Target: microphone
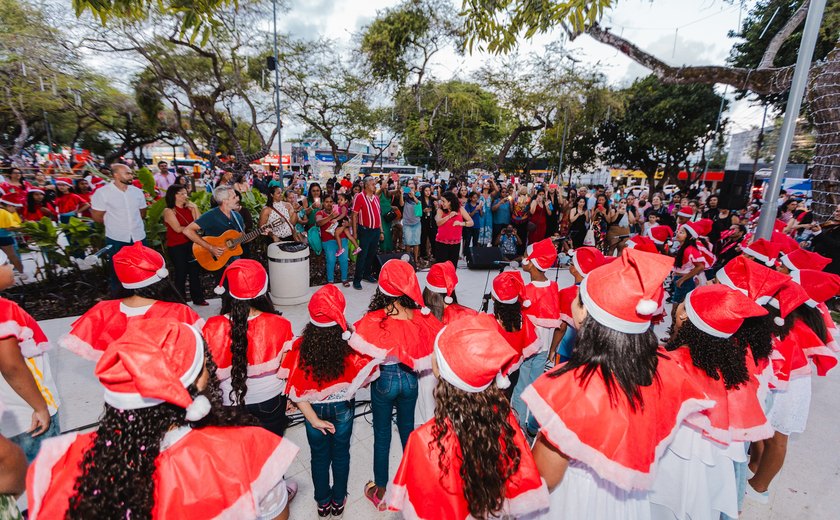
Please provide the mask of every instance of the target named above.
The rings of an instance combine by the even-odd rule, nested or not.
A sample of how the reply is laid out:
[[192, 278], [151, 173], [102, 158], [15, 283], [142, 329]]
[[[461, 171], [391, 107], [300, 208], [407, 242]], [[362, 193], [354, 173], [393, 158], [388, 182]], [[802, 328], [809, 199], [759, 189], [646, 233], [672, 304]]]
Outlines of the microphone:
[[92, 266], [98, 263], [101, 255], [110, 250], [114, 246], [108, 245], [96, 252], [87, 256], [83, 260], [84, 264], [89, 265], [87, 266]]
[[497, 260], [492, 262], [495, 265], [506, 265], [511, 267], [515, 269], [519, 267], [519, 263], [515, 260], [511, 261], [499, 261]]

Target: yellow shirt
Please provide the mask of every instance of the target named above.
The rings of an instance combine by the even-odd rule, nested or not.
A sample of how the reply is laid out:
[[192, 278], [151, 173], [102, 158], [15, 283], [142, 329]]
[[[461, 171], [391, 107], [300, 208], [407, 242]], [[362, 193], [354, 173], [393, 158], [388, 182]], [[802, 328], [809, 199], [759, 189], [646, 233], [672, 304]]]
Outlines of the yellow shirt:
[[19, 227], [21, 224], [21, 218], [17, 213], [13, 213], [1, 208], [0, 209], [0, 228], [6, 229], [10, 228]]

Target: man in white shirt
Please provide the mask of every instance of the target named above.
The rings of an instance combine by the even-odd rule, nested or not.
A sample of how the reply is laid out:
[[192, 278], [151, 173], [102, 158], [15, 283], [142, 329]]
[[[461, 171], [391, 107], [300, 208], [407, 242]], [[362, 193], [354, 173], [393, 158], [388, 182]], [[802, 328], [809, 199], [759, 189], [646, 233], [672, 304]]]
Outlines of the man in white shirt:
[[158, 164], [158, 173], [154, 177], [155, 183], [158, 189], [165, 192], [169, 186], [175, 183], [176, 179], [176, 175], [168, 169], [168, 163], [164, 161], [160, 161]]
[[[114, 181], [96, 191], [91, 198], [91, 211], [93, 220], [105, 224], [106, 245], [112, 247], [108, 252], [109, 257], [116, 254], [121, 248], [145, 239], [144, 219], [146, 212], [146, 202], [144, 192], [132, 184], [135, 174], [131, 168], [124, 164], [113, 164], [111, 168]], [[111, 266], [110, 273], [110, 283], [111, 295], [114, 299], [119, 295], [120, 285]]]

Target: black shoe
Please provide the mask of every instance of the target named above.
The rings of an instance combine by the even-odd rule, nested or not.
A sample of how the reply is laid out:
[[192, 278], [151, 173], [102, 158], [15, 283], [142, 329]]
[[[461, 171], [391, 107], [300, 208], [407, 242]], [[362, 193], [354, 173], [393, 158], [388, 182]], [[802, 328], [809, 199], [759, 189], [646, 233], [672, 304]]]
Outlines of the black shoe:
[[374, 276], [370, 276], [362, 279], [365, 281], [374, 284], [378, 282], [377, 278]]
[[318, 517], [325, 518], [331, 516], [332, 512], [332, 504], [329, 502], [321, 506], [320, 503], [317, 507]]
[[363, 289], [360, 283], [355, 283], [354, 281], [353, 286], [353, 288], [357, 290], [361, 290]]
[[346, 503], [346, 499], [340, 504], [333, 501], [331, 504], [331, 511], [333, 518], [342, 518], [343, 516]]

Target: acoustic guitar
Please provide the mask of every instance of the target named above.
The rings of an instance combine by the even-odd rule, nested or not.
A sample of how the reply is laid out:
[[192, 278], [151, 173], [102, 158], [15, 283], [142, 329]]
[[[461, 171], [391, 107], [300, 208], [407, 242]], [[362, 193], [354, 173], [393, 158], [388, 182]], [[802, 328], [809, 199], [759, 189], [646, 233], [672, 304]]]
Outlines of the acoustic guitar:
[[192, 247], [193, 255], [201, 267], [208, 271], [216, 271], [222, 268], [227, 264], [231, 257], [239, 256], [243, 254], [242, 244], [252, 241], [262, 233], [262, 231], [271, 226], [264, 226], [244, 234], [234, 230], [229, 230], [218, 236], [204, 236], [203, 238], [210, 244], [215, 247], [220, 247], [225, 249], [224, 253], [220, 256], [216, 257], [209, 251], [195, 242]]

